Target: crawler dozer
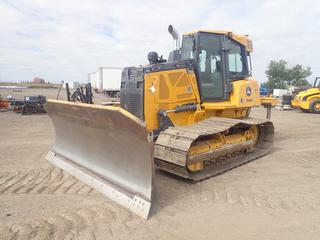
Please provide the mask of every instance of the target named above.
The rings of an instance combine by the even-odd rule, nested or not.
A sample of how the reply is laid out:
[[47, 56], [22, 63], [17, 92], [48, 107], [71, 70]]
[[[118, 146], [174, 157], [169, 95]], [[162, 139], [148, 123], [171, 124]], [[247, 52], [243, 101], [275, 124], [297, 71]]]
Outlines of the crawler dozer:
[[153, 179], [155, 167], [195, 182], [223, 172], [267, 154], [273, 141], [274, 127], [268, 119], [249, 118], [251, 108], [260, 105], [260, 99], [258, 83], [251, 75], [250, 51], [252, 53], [252, 42], [244, 35], [238, 35], [228, 31], [199, 30], [184, 34], [181, 43], [177, 32], [170, 24], [169, 31], [175, 40], [175, 49], [171, 51], [167, 61], [154, 52], [148, 54], [149, 65], [124, 68], [122, 73], [120, 106], [103, 106], [54, 100], [47, 100], [46, 108], [55, 128], [56, 140], [54, 145], [47, 156], [48, 160], [142, 217], [147, 218], [152, 203]]

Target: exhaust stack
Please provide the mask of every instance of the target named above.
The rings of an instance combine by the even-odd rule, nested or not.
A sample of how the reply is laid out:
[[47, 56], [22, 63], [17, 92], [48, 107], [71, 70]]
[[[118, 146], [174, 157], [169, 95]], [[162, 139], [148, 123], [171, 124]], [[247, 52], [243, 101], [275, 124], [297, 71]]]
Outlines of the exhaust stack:
[[168, 30], [172, 37], [175, 43], [175, 47], [174, 50], [178, 50], [180, 47], [180, 40], [178, 32], [172, 25], [169, 25], [168, 28]]

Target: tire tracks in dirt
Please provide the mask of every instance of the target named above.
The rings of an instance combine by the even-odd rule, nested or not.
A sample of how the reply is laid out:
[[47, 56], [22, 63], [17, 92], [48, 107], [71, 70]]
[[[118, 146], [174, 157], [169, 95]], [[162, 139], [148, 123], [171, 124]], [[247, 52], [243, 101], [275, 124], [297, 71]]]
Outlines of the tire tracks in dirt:
[[54, 167], [43, 169], [37, 169], [25, 171], [13, 172], [6, 172], [0, 173], [0, 195], [5, 194], [84, 194], [84, 195], [92, 193], [93, 189], [82, 183], [75, 178], [60, 169]]
[[[193, 184], [187, 184], [176, 181], [170, 185], [161, 184], [166, 181], [165, 177], [160, 177], [158, 185], [157, 196], [155, 199], [155, 205], [156, 212], [160, 211], [164, 206], [171, 205], [182, 210], [183, 208], [199, 204], [216, 204], [237, 205], [246, 208], [259, 208], [268, 211], [284, 211], [297, 212], [305, 210], [315, 211], [320, 203], [320, 201], [316, 199], [310, 199], [306, 202], [303, 194], [293, 193], [290, 195], [282, 194], [282, 188], [267, 188], [262, 185], [255, 186], [253, 185], [242, 185], [225, 182], [224, 180], [217, 180], [211, 179]], [[162, 198], [162, 196], [173, 196], [169, 198]]]
[[[0, 239], [14, 240], [17, 239], [55, 239], [59, 240], [66, 239], [84, 239], [93, 240], [97, 239], [97, 234], [100, 234], [107, 238], [112, 235], [112, 222], [117, 222], [118, 220], [125, 221], [125, 217], [120, 217], [114, 212], [106, 208], [99, 206], [93, 206], [89, 208], [83, 208], [47, 217], [39, 218], [27, 223], [25, 222], [17, 223], [7, 226], [0, 226]], [[103, 229], [100, 223], [104, 223]]]
[[303, 210], [301, 209], [314, 211], [316, 205], [319, 205], [320, 201], [311, 201], [309, 200], [307, 204], [302, 196], [295, 195], [294, 198], [289, 196], [286, 197], [280, 194], [274, 189], [268, 189], [266, 192], [265, 189], [259, 189], [255, 186], [241, 186], [236, 188], [230, 185], [223, 183], [216, 183], [211, 185], [207, 190], [200, 190], [199, 193], [198, 201], [210, 201], [215, 204], [220, 204], [239, 205], [245, 207], [254, 207], [272, 211], [286, 211], [297, 212]]

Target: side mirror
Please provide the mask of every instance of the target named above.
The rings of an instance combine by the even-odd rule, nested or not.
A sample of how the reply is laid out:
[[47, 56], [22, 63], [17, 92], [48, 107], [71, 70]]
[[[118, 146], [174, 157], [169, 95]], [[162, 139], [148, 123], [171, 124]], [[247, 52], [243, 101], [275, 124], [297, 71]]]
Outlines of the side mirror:
[[160, 57], [159, 57], [157, 52], [149, 52], [148, 55], [148, 60], [150, 65], [161, 63], [168, 61], [165, 58], [164, 60], [162, 56]]
[[159, 57], [157, 52], [149, 52], [147, 57], [150, 65], [155, 64], [158, 62]]

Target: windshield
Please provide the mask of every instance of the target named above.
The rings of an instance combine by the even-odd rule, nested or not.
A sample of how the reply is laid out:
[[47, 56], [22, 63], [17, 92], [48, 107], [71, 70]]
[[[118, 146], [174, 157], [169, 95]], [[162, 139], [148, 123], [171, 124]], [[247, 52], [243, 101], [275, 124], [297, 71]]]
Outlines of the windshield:
[[221, 36], [216, 34], [199, 33], [199, 46], [197, 62], [197, 71], [201, 94], [202, 98], [207, 100], [220, 98], [220, 99], [224, 97], [224, 91], [223, 68], [221, 52]]

